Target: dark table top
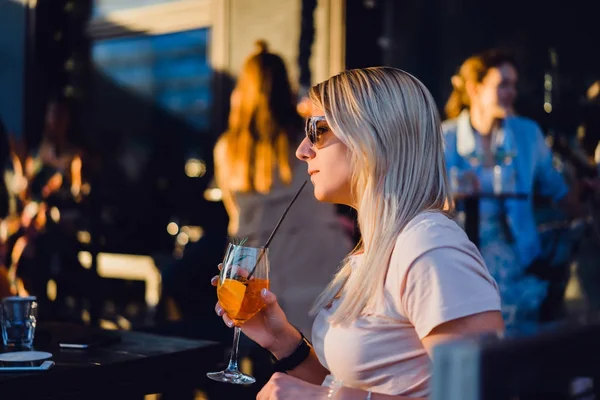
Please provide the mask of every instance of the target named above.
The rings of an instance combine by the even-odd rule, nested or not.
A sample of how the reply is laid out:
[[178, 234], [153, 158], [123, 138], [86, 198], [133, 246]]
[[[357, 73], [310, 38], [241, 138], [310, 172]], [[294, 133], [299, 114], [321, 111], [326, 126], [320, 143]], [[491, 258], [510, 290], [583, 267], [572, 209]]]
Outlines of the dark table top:
[[168, 337], [133, 331], [109, 331], [121, 337], [121, 342], [86, 350], [72, 350], [60, 349], [58, 344], [61, 340], [98, 331], [76, 325], [53, 323], [38, 325], [34, 344], [35, 350], [53, 353], [52, 360], [57, 364], [49, 370], [30, 373], [0, 372], [0, 399], [87, 399], [104, 396], [113, 400], [138, 395], [161, 392], [165, 387], [184, 381], [197, 381], [223, 361], [223, 350], [216, 342]]

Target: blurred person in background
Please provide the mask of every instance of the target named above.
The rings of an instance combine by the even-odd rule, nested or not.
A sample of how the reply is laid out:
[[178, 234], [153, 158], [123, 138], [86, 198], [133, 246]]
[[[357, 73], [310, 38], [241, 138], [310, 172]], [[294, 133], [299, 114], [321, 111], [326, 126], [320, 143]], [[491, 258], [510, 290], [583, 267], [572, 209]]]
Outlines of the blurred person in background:
[[[87, 282], [93, 273], [80, 265], [77, 259], [77, 253], [79, 246], [76, 235], [77, 226], [82, 215], [80, 207], [77, 203], [80, 199], [82, 166], [80, 152], [73, 144], [70, 136], [71, 116], [70, 104], [63, 98], [51, 98], [47, 104], [43, 131], [39, 145], [30, 151], [25, 159], [23, 171], [28, 186], [24, 192], [21, 219], [27, 244], [18, 265], [19, 275], [23, 278], [26, 288], [34, 295], [38, 296], [41, 318], [66, 318], [78, 320], [81, 314], [80, 309], [71, 309], [66, 305], [70, 303], [69, 297], [73, 296], [77, 299], [82, 299], [90, 294], [90, 286]], [[58, 288], [56, 298], [50, 300], [47, 295], [47, 285], [50, 280], [54, 280]], [[83, 300], [75, 306], [83, 308]]]
[[[228, 129], [219, 139], [214, 150], [215, 180], [222, 193], [222, 198], [229, 217], [228, 236], [247, 240], [248, 247], [264, 245], [280, 217], [300, 186], [308, 177], [306, 165], [294, 157], [294, 150], [303, 138], [303, 121], [297, 111], [295, 97], [290, 86], [284, 61], [277, 55], [270, 52], [265, 42], [259, 40], [257, 51], [245, 61], [236, 86], [232, 94]], [[312, 321], [309, 312], [312, 303], [334, 275], [336, 267], [352, 247], [338, 219], [334, 205], [319, 203], [308, 190], [303, 190], [270, 245], [270, 258], [272, 267], [271, 288], [278, 293], [281, 306], [288, 314], [290, 321], [307, 336], [311, 335]]]
[[23, 177], [18, 174], [20, 162], [14, 151], [9, 135], [1, 119], [0, 120], [0, 299], [13, 295], [27, 295], [23, 282], [17, 275], [16, 266], [27, 245], [28, 233], [31, 233], [31, 229], [27, 229], [26, 222], [33, 222], [31, 226], [37, 225], [37, 221], [29, 221], [22, 214], [22, 205], [21, 198], [26, 186]]
[[42, 140], [39, 147], [39, 155], [44, 165], [52, 167], [59, 171], [66, 172], [70, 166], [71, 161], [76, 151], [69, 141], [68, 132], [70, 127], [71, 117], [69, 108], [66, 102], [55, 99], [51, 99], [48, 104], [45, 119], [45, 125]]
[[580, 210], [576, 200], [560, 173], [554, 168], [552, 154], [537, 123], [529, 119], [515, 115], [513, 105], [517, 94], [516, 87], [518, 74], [515, 62], [510, 55], [498, 50], [490, 50], [468, 58], [452, 78], [453, 91], [445, 107], [448, 119], [442, 126], [446, 141], [446, 161], [448, 169], [455, 168], [475, 181], [475, 187], [485, 193], [494, 193], [494, 169], [500, 157], [511, 153], [510, 167], [514, 174], [514, 191], [528, 195], [526, 199], [506, 199], [480, 198], [480, 224], [479, 229], [480, 249], [488, 268], [499, 285], [503, 304], [503, 314], [508, 328], [515, 327], [521, 329], [535, 328], [540, 317], [540, 308], [548, 293], [548, 282], [539, 278], [549, 271], [542, 254], [542, 246], [536, 225], [533, 198], [534, 192], [550, 198], [571, 217], [579, 215]]
[[51, 193], [64, 188], [74, 196], [78, 197], [81, 187], [81, 159], [77, 147], [72, 144], [69, 135], [71, 124], [71, 114], [69, 105], [65, 99], [53, 98], [48, 103], [46, 111], [44, 128], [41, 141], [37, 149], [33, 151], [26, 165], [27, 175], [31, 177], [32, 181], [31, 195], [36, 198], [41, 197], [46, 197]]

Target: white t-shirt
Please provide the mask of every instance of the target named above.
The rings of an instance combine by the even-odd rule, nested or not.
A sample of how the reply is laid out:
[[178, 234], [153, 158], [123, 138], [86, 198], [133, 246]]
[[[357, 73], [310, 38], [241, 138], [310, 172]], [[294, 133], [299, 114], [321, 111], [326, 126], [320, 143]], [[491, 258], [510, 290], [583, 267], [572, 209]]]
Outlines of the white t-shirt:
[[[435, 212], [423, 212], [413, 219], [398, 237], [391, 259], [384, 287], [384, 303], [363, 314], [353, 323], [341, 325], [329, 324], [329, 318], [337, 308], [340, 300], [334, 300], [331, 307], [320, 311], [317, 316], [313, 328], [313, 345], [321, 363], [338, 379], [343, 380], [344, 386], [358, 388], [384, 394], [416, 397], [429, 396], [430, 360], [421, 342], [436, 326], [455, 319], [483, 312], [500, 310], [500, 298], [497, 286], [487, 269], [478, 250], [458, 225], [443, 214]], [[361, 256], [353, 256], [354, 269], [360, 265]]]

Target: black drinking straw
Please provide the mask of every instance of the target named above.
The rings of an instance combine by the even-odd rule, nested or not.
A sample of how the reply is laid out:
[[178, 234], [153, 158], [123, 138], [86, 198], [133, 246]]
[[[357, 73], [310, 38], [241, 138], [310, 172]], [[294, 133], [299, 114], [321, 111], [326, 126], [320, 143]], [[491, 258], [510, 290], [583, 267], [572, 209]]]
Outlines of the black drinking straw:
[[271, 234], [267, 240], [263, 248], [264, 249], [261, 253], [254, 267], [250, 273], [247, 279], [250, 279], [255, 271], [258, 264], [261, 260], [266, 250], [270, 244], [279, 227], [286, 216], [291, 207], [294, 203], [306, 185], [309, 180], [305, 180], [301, 187], [300, 187], [280, 218]]

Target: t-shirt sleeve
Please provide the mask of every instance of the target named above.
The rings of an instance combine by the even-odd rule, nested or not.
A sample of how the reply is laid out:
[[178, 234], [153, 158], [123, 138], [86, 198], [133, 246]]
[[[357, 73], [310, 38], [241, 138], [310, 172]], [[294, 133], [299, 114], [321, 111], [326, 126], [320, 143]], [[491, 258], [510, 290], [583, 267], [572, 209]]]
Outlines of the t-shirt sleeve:
[[401, 299], [407, 317], [413, 325], [420, 339], [424, 338], [436, 327], [449, 321], [483, 312], [500, 310], [500, 298], [497, 286], [480, 257], [470, 254], [468, 250], [463, 250], [458, 247], [439, 247], [424, 253], [413, 262], [406, 273], [405, 280], [401, 293]]

